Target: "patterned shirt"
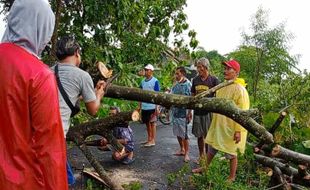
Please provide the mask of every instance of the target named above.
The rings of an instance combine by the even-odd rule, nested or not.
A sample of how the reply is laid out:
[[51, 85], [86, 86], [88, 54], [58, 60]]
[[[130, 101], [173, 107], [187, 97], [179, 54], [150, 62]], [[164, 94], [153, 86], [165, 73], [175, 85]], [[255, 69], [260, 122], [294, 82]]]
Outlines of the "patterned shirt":
[[127, 144], [124, 145], [126, 150], [126, 151], [131, 152], [134, 150], [133, 133], [132, 129], [130, 127], [127, 123], [123, 123], [125, 124], [120, 124], [116, 127], [113, 130], [113, 134], [115, 138], [120, 139], [126, 139], [127, 143]]

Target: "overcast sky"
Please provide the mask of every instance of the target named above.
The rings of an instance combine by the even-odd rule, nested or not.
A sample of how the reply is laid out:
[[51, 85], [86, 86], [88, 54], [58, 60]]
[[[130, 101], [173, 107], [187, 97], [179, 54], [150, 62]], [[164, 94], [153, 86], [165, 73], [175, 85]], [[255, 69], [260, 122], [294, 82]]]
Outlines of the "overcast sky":
[[199, 46], [204, 47], [207, 51], [212, 50], [218, 50], [219, 53], [224, 54], [228, 53], [236, 49], [241, 43], [241, 33], [243, 29], [248, 30], [250, 23], [251, 16], [254, 15], [260, 6], [265, 10], [269, 10], [269, 20], [270, 26], [274, 26], [285, 21], [286, 25], [286, 31], [295, 34], [295, 39], [289, 44], [293, 47], [290, 52], [292, 55], [299, 54], [301, 55], [299, 67], [301, 69], [306, 69], [310, 72], [310, 54], [309, 50], [310, 38], [310, 24], [309, 20], [310, 16], [309, 5], [309, 0], [298, 0], [294, 1], [286, 0], [218, 0], [214, 1], [208, 0], [187, 0], [187, 7], [185, 11], [188, 17], [188, 21], [191, 29], [194, 29], [197, 33], [197, 39], [200, 41]]
[[[219, 53], [224, 54], [228, 53], [236, 49], [241, 43], [241, 35], [242, 29], [248, 29], [250, 25], [250, 19], [252, 15], [254, 15], [260, 6], [264, 9], [269, 11], [269, 18], [270, 26], [274, 26], [282, 22], [286, 22], [286, 31], [291, 32], [295, 35], [295, 39], [291, 43], [291, 54], [299, 54], [301, 55], [299, 68], [310, 70], [310, 52], [307, 50], [310, 43], [310, 23], [308, 19], [310, 18], [309, 4], [309, 0], [297, 0], [295, 1], [287, 0], [214, 0], [187, 0], [187, 6], [185, 11], [188, 16], [188, 21], [191, 29], [194, 29], [197, 33], [197, 38], [201, 44], [198, 44], [208, 50], [218, 50]], [[5, 25], [3, 21], [2, 15], [0, 15], [0, 38], [2, 38]]]

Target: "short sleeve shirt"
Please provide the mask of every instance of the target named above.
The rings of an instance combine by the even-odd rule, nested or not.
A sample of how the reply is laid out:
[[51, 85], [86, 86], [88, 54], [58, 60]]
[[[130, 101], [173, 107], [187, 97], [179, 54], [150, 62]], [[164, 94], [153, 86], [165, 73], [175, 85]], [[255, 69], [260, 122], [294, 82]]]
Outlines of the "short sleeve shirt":
[[[86, 72], [72, 64], [64, 64], [58, 63], [58, 73], [60, 81], [70, 100], [73, 105], [77, 105], [80, 96], [82, 96], [85, 103], [91, 102], [96, 100], [96, 97], [94, 89], [94, 85], [91, 76]], [[70, 121], [71, 110], [61, 95], [59, 90], [59, 99], [61, 116], [65, 135], [69, 131]], [[53, 65], [52, 70], [56, 69]]]
[[[215, 86], [216, 86], [221, 82], [214, 76], [209, 75], [206, 80], [202, 80], [200, 76], [196, 76], [193, 80], [191, 90], [191, 92], [195, 94], [196, 95], [200, 93], [208, 90]], [[195, 115], [205, 115], [209, 112], [204, 111], [196, 110], [194, 112]], [[206, 97], [214, 97], [215, 95], [213, 92], [212, 94], [210, 94]]]
[[[183, 82], [177, 82], [172, 88], [172, 92], [173, 94], [186, 95], [190, 96], [191, 92], [190, 93], [191, 87], [191, 82], [187, 79]], [[177, 118], [185, 118], [186, 116], [186, 108], [179, 108], [173, 107], [173, 116]]]
[[[160, 87], [158, 79], [154, 77], [152, 77], [152, 78], [148, 80], [146, 79], [143, 80], [140, 85], [140, 88], [144, 90], [156, 91], [160, 91]], [[145, 110], [152, 110], [156, 108], [155, 104], [148, 103], [142, 102], [142, 108], [140, 109]]]
[[125, 124], [120, 124], [116, 126], [118, 127], [113, 128], [113, 134], [115, 138], [120, 139], [126, 139], [127, 143], [127, 144], [124, 145], [126, 150], [129, 152], [132, 152], [134, 149], [133, 132], [129, 125], [127, 124], [123, 123]]

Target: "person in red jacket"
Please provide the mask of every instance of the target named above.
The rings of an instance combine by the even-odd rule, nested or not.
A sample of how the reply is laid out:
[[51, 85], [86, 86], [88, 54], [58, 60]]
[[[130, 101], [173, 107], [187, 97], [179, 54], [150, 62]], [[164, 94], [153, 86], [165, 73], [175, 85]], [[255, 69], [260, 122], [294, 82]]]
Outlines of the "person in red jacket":
[[59, 110], [58, 93], [54, 75], [44, 63], [40, 61], [39, 56], [51, 38], [54, 29], [55, 17], [47, 1], [45, 0], [15, 0], [9, 13], [7, 27], [0, 45], [0, 100], [1, 104], [0, 109], [0, 190], [19, 190], [23, 189], [28, 190], [64, 190], [68, 189], [66, 170], [66, 154], [64, 137]]

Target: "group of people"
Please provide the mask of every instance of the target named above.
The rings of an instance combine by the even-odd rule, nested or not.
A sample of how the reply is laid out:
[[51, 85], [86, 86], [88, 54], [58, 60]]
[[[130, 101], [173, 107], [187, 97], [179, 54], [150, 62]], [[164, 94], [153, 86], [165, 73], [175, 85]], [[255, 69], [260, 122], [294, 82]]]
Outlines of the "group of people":
[[[7, 17], [8, 24], [0, 45], [0, 81], [4, 81], [0, 87], [0, 117], [1, 123], [0, 143], [2, 147], [0, 157], [0, 183], [2, 189], [68, 189], [68, 184], [74, 183], [74, 177], [69, 162], [67, 161], [65, 137], [70, 125], [70, 120], [79, 110], [79, 102], [81, 98], [85, 103], [87, 111], [90, 115], [95, 115], [100, 106], [100, 102], [104, 95], [105, 81], [99, 81], [94, 88], [92, 79], [88, 73], [79, 68], [81, 61], [81, 47], [73, 37], [63, 37], [56, 43], [56, 54], [58, 61], [50, 70], [40, 59], [40, 55], [51, 38], [54, 29], [55, 17], [48, 2], [44, 0], [15, 0]], [[177, 138], [181, 149], [175, 153], [184, 157], [184, 161], [189, 162], [189, 146], [187, 130], [187, 123], [193, 118], [193, 126], [192, 132], [197, 138], [200, 159], [207, 154], [207, 165], [209, 165], [217, 151], [223, 151], [230, 162], [231, 167], [229, 180], [234, 181], [237, 165], [237, 151], [243, 152], [247, 134], [246, 130], [232, 120], [219, 114], [213, 114], [200, 110], [195, 110], [192, 118], [192, 111], [182, 108], [173, 107], [173, 133]], [[204, 58], [197, 62], [197, 68], [199, 75], [193, 79], [192, 84], [186, 77], [186, 71], [184, 67], [178, 67], [175, 72], [175, 78], [176, 82], [172, 89], [172, 93], [186, 95], [196, 95], [217, 85], [219, 81], [216, 77], [209, 75], [209, 61]], [[246, 89], [236, 80], [241, 68], [237, 61], [232, 60], [224, 63], [224, 75], [226, 80], [235, 80], [236, 82], [217, 91], [215, 97], [233, 100], [240, 109], [249, 109], [249, 99]], [[147, 139], [143, 143], [143, 147], [151, 147], [156, 145], [156, 118], [158, 111], [158, 105], [141, 102], [137, 110], [141, 110], [142, 120], [146, 125], [147, 133]], [[113, 152], [113, 158], [125, 164], [133, 163], [133, 146], [132, 130], [127, 126], [117, 126], [113, 132], [116, 137], [125, 147], [124, 153]], [[154, 67], [149, 63], [145, 68], [145, 78], [139, 87], [146, 90], [160, 91], [159, 81], [153, 76]], [[110, 108], [111, 115], [120, 111], [116, 108]], [[193, 172], [200, 172], [202, 168], [199, 168]], [[107, 142], [103, 140], [103, 144]]]
[[[189, 152], [188, 123], [192, 120], [193, 124], [192, 129], [192, 134], [196, 137], [199, 151], [199, 156], [197, 163], [206, 162], [206, 168], [200, 167], [192, 170], [193, 173], [201, 173], [208, 167], [216, 153], [220, 151], [224, 152], [226, 158], [230, 160], [230, 174], [227, 181], [234, 181], [236, 177], [237, 163], [237, 157], [238, 153], [244, 153], [247, 135], [247, 131], [240, 125], [229, 118], [220, 114], [212, 113], [201, 109], [194, 110], [194, 115], [192, 115], [192, 111], [185, 108], [171, 107], [171, 117], [173, 128], [173, 133], [177, 138], [180, 149], [173, 155], [180, 156], [184, 156], [184, 162], [190, 161]], [[200, 58], [195, 64], [199, 74], [190, 81], [186, 78], [186, 69], [183, 67], [177, 67], [175, 71], [174, 84], [170, 93], [189, 96], [195, 96], [216, 86], [221, 82], [217, 77], [210, 75], [210, 64], [208, 58]], [[246, 89], [244, 80], [238, 77], [240, 70], [240, 64], [235, 60], [230, 60], [222, 63], [224, 67], [224, 80], [234, 80], [233, 84], [224, 87], [218, 90], [214, 93], [208, 93], [207, 98], [217, 97], [231, 100], [241, 109], [249, 109], [249, 97]], [[142, 121], [147, 125], [147, 140], [141, 144], [145, 147], [155, 146], [156, 134], [156, 117], [158, 113], [157, 105], [148, 103], [140, 103], [139, 110], [142, 108]], [[145, 78], [142, 82], [140, 87], [144, 90], [160, 91], [159, 82], [153, 75], [154, 67], [149, 64], [144, 69]]]
[[[200, 167], [192, 170], [195, 173], [200, 173], [209, 167], [209, 165], [217, 152], [220, 151], [225, 153], [225, 157], [230, 160], [230, 173], [228, 179], [230, 182], [234, 181], [236, 177], [237, 163], [238, 163], [237, 158], [238, 153], [244, 153], [247, 135], [247, 131], [237, 123], [231, 119], [223, 115], [215, 113], [210, 113], [203, 111], [195, 110], [193, 120], [193, 134], [198, 138], [199, 158], [200, 162], [205, 161], [205, 168]], [[244, 80], [238, 77], [240, 70], [240, 64], [235, 60], [231, 60], [222, 63], [224, 67], [224, 80], [234, 80], [233, 84], [224, 87], [216, 91], [215, 94], [210, 94], [207, 96], [231, 100], [241, 109], [249, 109], [249, 97], [246, 89]], [[210, 67], [209, 62], [205, 57], [197, 61], [197, 67], [199, 75], [193, 79], [192, 91], [192, 95], [195, 95], [207, 90], [219, 84], [219, 80], [215, 77], [208, 74], [209, 69]], [[202, 159], [206, 156], [206, 159]]]

